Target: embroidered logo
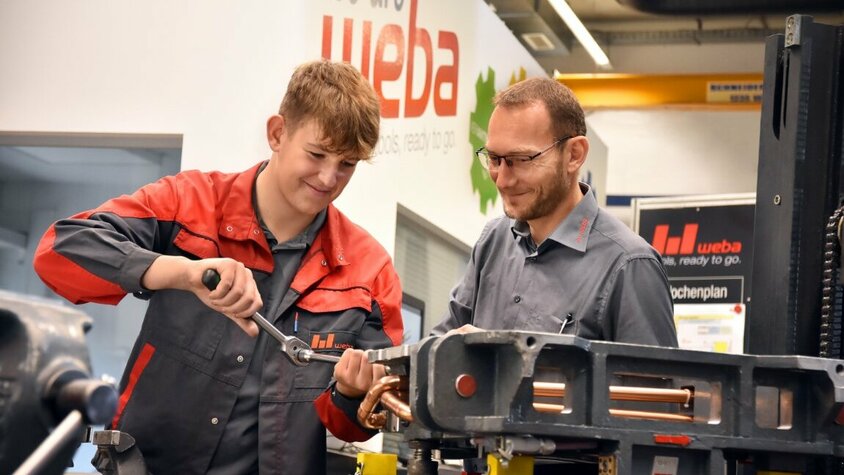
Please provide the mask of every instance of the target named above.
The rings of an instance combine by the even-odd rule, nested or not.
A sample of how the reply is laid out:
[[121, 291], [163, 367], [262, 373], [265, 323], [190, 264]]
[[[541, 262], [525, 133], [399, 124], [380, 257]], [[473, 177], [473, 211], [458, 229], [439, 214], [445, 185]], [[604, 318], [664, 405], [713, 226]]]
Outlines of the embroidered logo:
[[341, 349], [352, 348], [352, 345], [348, 343], [335, 342], [335, 333], [329, 333], [325, 334], [313, 334], [310, 345], [312, 349]]

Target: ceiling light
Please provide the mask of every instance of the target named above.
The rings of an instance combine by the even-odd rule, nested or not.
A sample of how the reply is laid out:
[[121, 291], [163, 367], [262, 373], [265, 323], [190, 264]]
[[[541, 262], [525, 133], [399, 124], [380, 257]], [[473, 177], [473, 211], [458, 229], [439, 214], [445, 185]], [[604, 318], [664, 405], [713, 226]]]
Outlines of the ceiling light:
[[596, 64], [600, 67], [606, 69], [610, 69], [611, 65], [609, 59], [568, 4], [563, 0], [548, 0], [551, 5], [586, 50]]

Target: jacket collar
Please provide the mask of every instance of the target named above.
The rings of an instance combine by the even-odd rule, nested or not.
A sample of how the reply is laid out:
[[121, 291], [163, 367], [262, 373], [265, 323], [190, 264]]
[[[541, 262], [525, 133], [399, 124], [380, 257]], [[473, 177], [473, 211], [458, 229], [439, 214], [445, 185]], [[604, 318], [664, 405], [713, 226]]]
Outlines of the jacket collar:
[[312, 256], [321, 253], [327, 267], [332, 271], [336, 268], [348, 265], [348, 259], [345, 253], [346, 236], [349, 234], [344, 232], [345, 227], [352, 224], [344, 219], [340, 213], [333, 204], [329, 204], [325, 222], [304, 259], [308, 259]]
[[[220, 234], [234, 240], [253, 240], [266, 250], [271, 263], [271, 255], [269, 245], [264, 235], [252, 202], [252, 193], [257, 175], [266, 165], [264, 161], [237, 175], [234, 179], [225, 200], [221, 207], [222, 217], [219, 230]], [[355, 226], [339, 212], [333, 204], [329, 204], [325, 222], [302, 261], [303, 266], [315, 256], [322, 254], [317, 264], [332, 271], [349, 263], [345, 252], [349, 226]]]
[[252, 240], [257, 242], [269, 251], [269, 247], [264, 236], [253, 206], [252, 193], [257, 175], [267, 162], [266, 161], [257, 164], [251, 168], [236, 175], [228, 192], [224, 196], [225, 201], [221, 205], [222, 214], [218, 231], [220, 235], [236, 240]]
[[346, 255], [347, 244], [352, 244], [347, 240], [354, 234], [360, 234], [349, 228], [355, 225], [342, 215], [333, 205], [329, 203], [325, 223], [302, 260], [300, 267], [290, 286], [291, 290], [302, 294], [322, 280], [326, 276], [330, 274], [342, 275], [339, 271], [349, 264], [349, 259]]

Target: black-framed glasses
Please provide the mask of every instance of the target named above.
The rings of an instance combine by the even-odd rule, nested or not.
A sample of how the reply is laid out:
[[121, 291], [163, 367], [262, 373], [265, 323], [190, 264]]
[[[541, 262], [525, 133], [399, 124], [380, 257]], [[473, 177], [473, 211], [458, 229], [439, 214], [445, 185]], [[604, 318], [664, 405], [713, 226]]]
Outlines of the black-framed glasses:
[[531, 155], [524, 155], [518, 154], [502, 156], [491, 153], [484, 146], [475, 151], [475, 154], [484, 168], [490, 171], [495, 171], [500, 167], [502, 160], [512, 169], [525, 168], [530, 163], [556, 146], [576, 136], [572, 135], [556, 139], [551, 145], [541, 151]]

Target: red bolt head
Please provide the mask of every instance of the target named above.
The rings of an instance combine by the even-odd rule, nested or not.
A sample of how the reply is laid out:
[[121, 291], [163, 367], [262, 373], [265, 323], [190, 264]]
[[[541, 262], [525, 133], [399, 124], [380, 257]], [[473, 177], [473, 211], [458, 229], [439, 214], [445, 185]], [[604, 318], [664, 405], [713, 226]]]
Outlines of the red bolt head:
[[455, 381], [455, 389], [458, 394], [459, 395], [464, 398], [468, 398], [474, 395], [477, 389], [477, 383], [474, 377], [468, 374], [460, 374]]

